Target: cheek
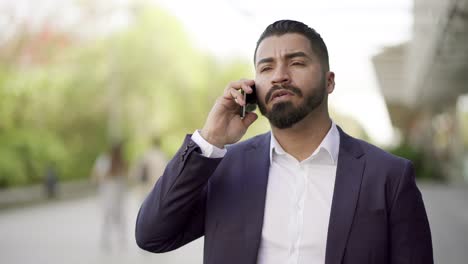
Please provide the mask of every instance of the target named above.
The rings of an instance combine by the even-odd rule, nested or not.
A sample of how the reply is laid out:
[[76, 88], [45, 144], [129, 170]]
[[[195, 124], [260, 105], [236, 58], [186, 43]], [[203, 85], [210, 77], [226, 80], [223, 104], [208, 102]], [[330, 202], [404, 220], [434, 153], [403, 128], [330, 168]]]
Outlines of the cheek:
[[325, 78], [326, 78], [319, 68], [315, 68], [307, 71], [296, 71], [293, 80], [294, 80], [298, 83], [297, 84], [305, 87], [310, 86], [314, 86], [314, 87], [322, 83]]
[[265, 82], [263, 82], [259, 79], [255, 79], [255, 83], [256, 89], [257, 98], [262, 101], [263, 101], [265, 96], [268, 91], [269, 87]]
[[258, 99], [261, 103], [265, 104], [265, 96], [267, 92], [267, 91], [257, 89], [257, 101]]
[[305, 87], [312, 86], [316, 86], [322, 81], [320, 76], [318, 76], [315, 74], [308, 74], [310, 75], [305, 75], [299, 76], [301, 77], [296, 80], [301, 83], [299, 84]]

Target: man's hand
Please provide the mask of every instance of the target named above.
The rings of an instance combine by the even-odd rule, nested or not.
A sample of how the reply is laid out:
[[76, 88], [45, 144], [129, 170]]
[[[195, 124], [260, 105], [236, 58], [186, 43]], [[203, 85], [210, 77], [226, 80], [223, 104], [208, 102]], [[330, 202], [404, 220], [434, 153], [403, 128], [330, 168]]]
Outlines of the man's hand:
[[245, 103], [241, 90], [247, 93], [252, 93], [252, 89], [250, 86], [254, 85], [254, 80], [241, 79], [241, 80], [230, 83], [226, 88], [223, 95], [217, 99], [215, 104], [211, 110], [204, 125], [201, 132], [201, 136], [210, 143], [215, 146], [222, 148], [227, 144], [232, 144], [240, 140], [247, 130], [247, 129], [258, 117], [255, 113], [251, 112], [247, 113], [244, 119], [241, 119], [239, 112], [239, 107], [245, 105]]

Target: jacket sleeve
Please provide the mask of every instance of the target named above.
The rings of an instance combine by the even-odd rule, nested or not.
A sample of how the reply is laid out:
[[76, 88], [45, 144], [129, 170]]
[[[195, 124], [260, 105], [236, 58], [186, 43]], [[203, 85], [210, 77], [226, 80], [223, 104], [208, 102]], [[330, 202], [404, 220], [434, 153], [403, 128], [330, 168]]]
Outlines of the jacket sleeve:
[[182, 146], [168, 164], [162, 176], [161, 176], [153, 189], [146, 198], [141, 207], [137, 216], [135, 234], [137, 245], [141, 248], [145, 250], [157, 253], [170, 251], [178, 248], [204, 235], [205, 210], [208, 185], [208, 181], [222, 159], [207, 158], [201, 155], [199, 147], [191, 140], [190, 134], [185, 139]]
[[404, 172], [400, 178], [393, 201], [390, 214], [390, 235], [391, 239], [390, 252], [390, 263], [395, 264], [433, 264], [433, 254], [431, 234], [429, 224], [421, 194], [415, 182], [413, 165], [409, 162], [407, 162]]

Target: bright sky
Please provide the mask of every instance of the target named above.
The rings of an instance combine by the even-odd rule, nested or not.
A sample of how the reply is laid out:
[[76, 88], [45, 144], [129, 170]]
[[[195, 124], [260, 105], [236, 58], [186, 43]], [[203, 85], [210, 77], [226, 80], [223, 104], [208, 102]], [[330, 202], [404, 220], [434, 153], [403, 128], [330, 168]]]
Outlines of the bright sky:
[[375, 142], [385, 145], [391, 143], [393, 136], [393, 130], [378, 85], [370, 58], [384, 47], [409, 40], [412, 24], [412, 0], [330, 0], [326, 1], [308, 0], [269, 1], [265, 0], [199, 0], [195, 1], [173, 0], [154, 0], [161, 4], [180, 19], [199, 47], [213, 53], [221, 58], [240, 56], [251, 60], [257, 39], [267, 25], [279, 19], [293, 19], [301, 21], [316, 29], [322, 36], [329, 49], [331, 70], [335, 72], [337, 85], [330, 99], [331, 106], [339, 112], [350, 115], [360, 122]]

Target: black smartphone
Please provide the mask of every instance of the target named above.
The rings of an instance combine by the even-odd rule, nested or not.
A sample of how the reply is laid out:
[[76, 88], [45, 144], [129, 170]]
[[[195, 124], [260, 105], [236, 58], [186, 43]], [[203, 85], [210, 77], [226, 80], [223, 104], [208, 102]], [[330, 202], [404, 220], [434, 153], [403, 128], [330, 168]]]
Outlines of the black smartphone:
[[242, 107], [240, 115], [243, 119], [248, 111], [249, 112], [255, 111], [257, 102], [256, 88], [255, 85], [252, 85], [251, 87], [253, 91], [253, 92], [249, 94], [242, 91], [243, 97], [244, 95], [244, 101], [247, 103]]

